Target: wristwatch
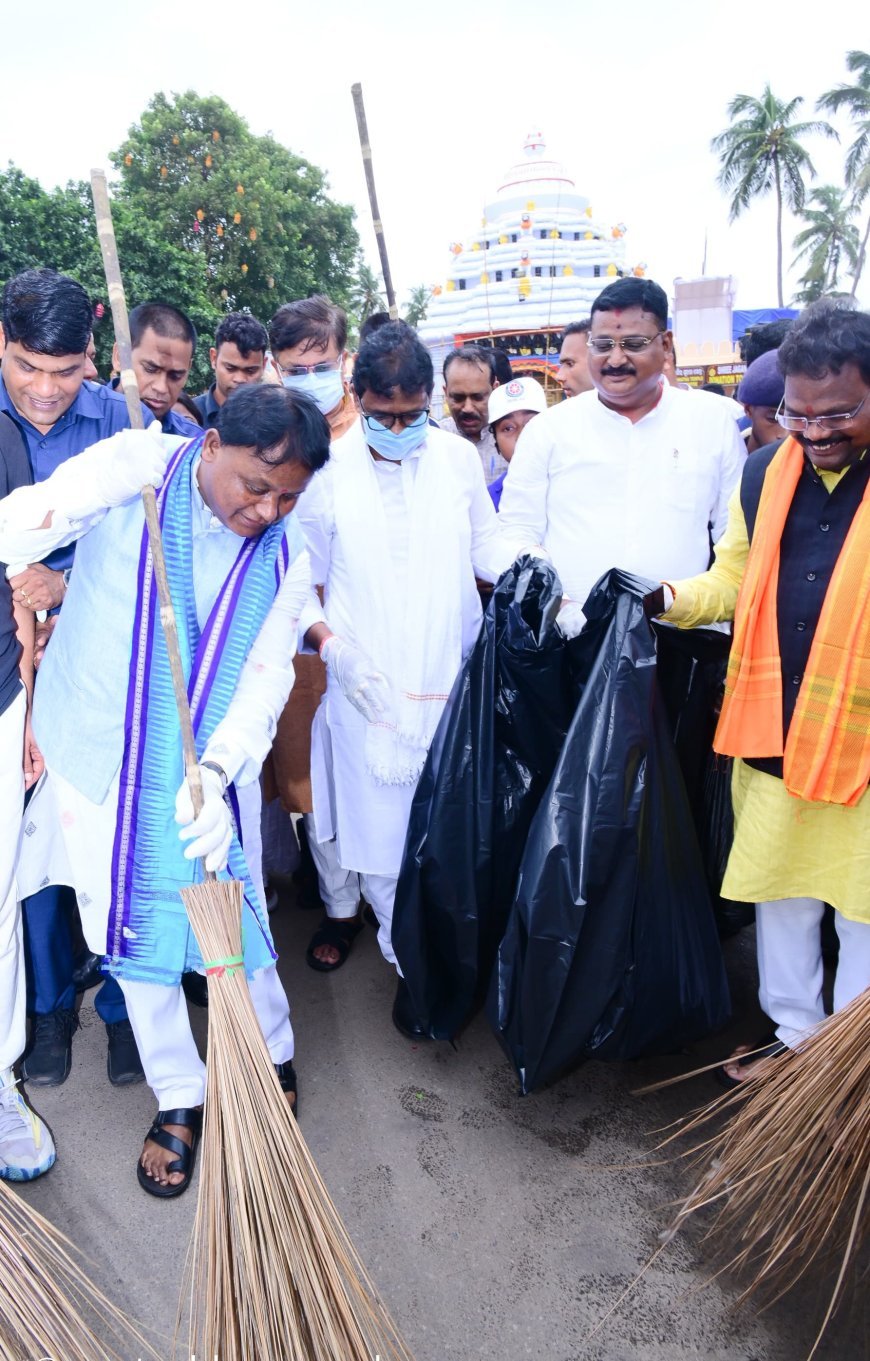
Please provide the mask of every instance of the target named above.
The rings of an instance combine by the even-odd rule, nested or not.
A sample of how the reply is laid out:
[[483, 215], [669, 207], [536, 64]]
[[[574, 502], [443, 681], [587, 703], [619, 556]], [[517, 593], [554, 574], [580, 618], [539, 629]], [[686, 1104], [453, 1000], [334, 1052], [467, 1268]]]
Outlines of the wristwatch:
[[211, 770], [218, 774], [221, 780], [222, 787], [221, 791], [222, 795], [225, 794], [229, 783], [227, 774], [219, 764], [210, 760], [205, 760], [200, 762], [200, 766]]

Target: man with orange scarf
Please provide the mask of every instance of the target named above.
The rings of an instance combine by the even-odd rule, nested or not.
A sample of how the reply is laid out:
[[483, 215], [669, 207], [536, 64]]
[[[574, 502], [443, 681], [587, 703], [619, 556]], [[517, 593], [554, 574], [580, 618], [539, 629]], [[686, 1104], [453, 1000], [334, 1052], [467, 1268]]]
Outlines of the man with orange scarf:
[[[757, 938], [761, 1005], [776, 1027], [764, 1054], [799, 1045], [801, 1036], [824, 1018], [820, 926], [825, 903], [833, 905], [840, 950], [834, 989], [834, 1009], [840, 1009], [870, 985], [870, 585], [870, 315], [822, 301], [804, 311], [778, 351], [786, 390], [777, 420], [792, 437], [757, 451], [747, 462], [712, 569], [692, 579], [665, 584], [666, 619], [686, 629], [734, 618], [734, 639], [715, 749], [735, 758], [732, 790], [735, 816], [735, 838], [722, 891], [727, 898], [757, 902]], [[741, 1045], [721, 1072], [728, 1086], [751, 1077], [760, 1054]]]

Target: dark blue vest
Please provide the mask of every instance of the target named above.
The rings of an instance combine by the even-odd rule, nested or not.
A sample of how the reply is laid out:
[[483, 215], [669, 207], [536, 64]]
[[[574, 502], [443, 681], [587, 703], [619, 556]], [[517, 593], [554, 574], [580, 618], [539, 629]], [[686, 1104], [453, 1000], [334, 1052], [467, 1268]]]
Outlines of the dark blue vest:
[[[810, 462], [806, 460], [789, 510], [781, 541], [777, 604], [778, 635], [782, 669], [783, 735], [787, 735], [831, 576], [870, 477], [870, 458], [852, 467], [830, 494]], [[764, 476], [780, 444], [770, 444], [748, 457], [742, 477], [740, 496], [750, 542], [753, 536]], [[746, 764], [782, 779], [783, 758], [753, 758]]]

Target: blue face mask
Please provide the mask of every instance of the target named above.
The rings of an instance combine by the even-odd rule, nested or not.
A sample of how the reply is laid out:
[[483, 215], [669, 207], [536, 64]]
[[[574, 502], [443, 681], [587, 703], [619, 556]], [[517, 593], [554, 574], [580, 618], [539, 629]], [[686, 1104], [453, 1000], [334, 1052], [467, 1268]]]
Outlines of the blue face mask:
[[385, 429], [382, 425], [363, 420], [368, 445], [388, 461], [399, 462], [417, 449], [425, 441], [428, 431], [428, 419], [419, 427], [404, 427], [400, 432]]
[[322, 414], [327, 415], [340, 403], [344, 392], [343, 378], [339, 370], [319, 374], [311, 373], [300, 376], [282, 375], [283, 385], [287, 388], [304, 393], [314, 400]]

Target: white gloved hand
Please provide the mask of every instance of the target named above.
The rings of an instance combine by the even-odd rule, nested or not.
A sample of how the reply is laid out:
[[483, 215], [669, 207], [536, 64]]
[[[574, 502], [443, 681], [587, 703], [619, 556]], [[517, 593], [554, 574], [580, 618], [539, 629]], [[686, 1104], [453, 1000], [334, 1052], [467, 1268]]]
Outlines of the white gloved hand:
[[383, 718], [392, 708], [392, 689], [386, 676], [378, 670], [366, 654], [333, 634], [323, 644], [320, 651], [321, 658], [348, 700], [368, 722], [376, 722]]
[[104, 443], [94, 469], [95, 491], [101, 505], [110, 508], [121, 505], [139, 495], [143, 486], [150, 485], [156, 488], [162, 484], [170, 451], [163, 446], [161, 424], [155, 420], [145, 431], [129, 430], [123, 431]]
[[191, 842], [184, 850], [184, 857], [189, 860], [203, 858], [206, 870], [213, 873], [225, 869], [233, 834], [233, 826], [230, 811], [223, 797], [223, 781], [217, 772], [207, 767], [200, 766], [203, 794], [203, 807], [198, 817], [194, 818], [193, 802], [187, 779], [183, 782], [176, 795], [175, 821], [180, 825], [179, 840]]
[[578, 602], [566, 599], [558, 612], [556, 620], [556, 626], [567, 640], [573, 639], [579, 635], [586, 623], [586, 619], [581, 606]]

